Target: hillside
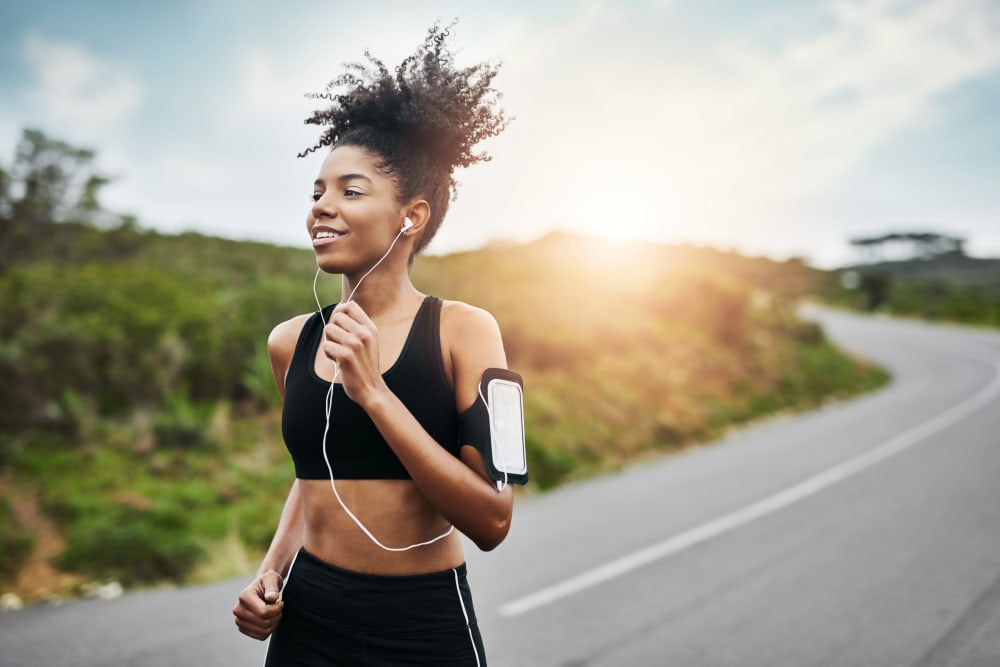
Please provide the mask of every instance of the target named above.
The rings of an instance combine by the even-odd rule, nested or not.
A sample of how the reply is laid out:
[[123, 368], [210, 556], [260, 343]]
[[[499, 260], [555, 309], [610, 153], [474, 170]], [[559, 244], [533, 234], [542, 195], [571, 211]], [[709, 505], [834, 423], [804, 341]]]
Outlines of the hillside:
[[[311, 284], [315, 265], [310, 251], [190, 235], [166, 236], [127, 225], [104, 230], [81, 224], [63, 224], [57, 234], [39, 236], [9, 259], [0, 276], [0, 371], [7, 380], [0, 389], [0, 586], [30, 599], [84, 591], [90, 582], [114, 579], [129, 585], [212, 579], [248, 570], [269, 540], [293, 473], [280, 437], [278, 408], [263, 345], [276, 322], [312, 309]], [[795, 262], [776, 263], [703, 248], [616, 243], [555, 233], [533, 243], [417, 259], [413, 280], [422, 291], [487, 307], [501, 324], [510, 364], [525, 377], [531, 493], [709, 439], [736, 425], [784, 410], [808, 408], [879, 385], [884, 375], [833, 350], [817, 327], [794, 318], [796, 301], [819, 286], [823, 274]], [[325, 301], [337, 300], [338, 280], [326, 279], [320, 289]]]
[[982, 286], [1000, 293], [1000, 259], [994, 258], [973, 257], [956, 253], [924, 259], [919, 258], [871, 263], [848, 266], [841, 270], [880, 273], [899, 279], [930, 281], [941, 281], [957, 285]]
[[896, 315], [990, 326], [1000, 326], [1000, 259], [970, 257], [960, 253], [949, 253], [931, 257], [879, 262], [849, 266], [831, 274], [822, 292], [825, 299], [836, 304], [858, 309], [878, 310]]

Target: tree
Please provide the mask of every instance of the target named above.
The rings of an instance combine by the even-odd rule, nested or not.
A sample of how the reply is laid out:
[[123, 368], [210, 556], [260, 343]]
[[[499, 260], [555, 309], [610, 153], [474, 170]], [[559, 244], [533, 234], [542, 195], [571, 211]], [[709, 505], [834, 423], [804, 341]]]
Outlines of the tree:
[[95, 154], [91, 149], [73, 147], [66, 142], [51, 139], [38, 129], [25, 129], [17, 146], [13, 162], [8, 168], [0, 164], [0, 274], [21, 257], [30, 256], [51, 237], [51, 225], [69, 220], [91, 224], [98, 221], [104, 213], [99, 202], [100, 189], [110, 182], [108, 178], [93, 171], [92, 164]]
[[908, 259], [918, 258], [928, 260], [950, 255], [964, 256], [965, 239], [932, 232], [905, 232], [886, 234], [881, 236], [850, 239], [850, 244], [859, 250], [867, 263], [885, 260], [885, 250], [894, 251], [896, 255], [902, 254]]

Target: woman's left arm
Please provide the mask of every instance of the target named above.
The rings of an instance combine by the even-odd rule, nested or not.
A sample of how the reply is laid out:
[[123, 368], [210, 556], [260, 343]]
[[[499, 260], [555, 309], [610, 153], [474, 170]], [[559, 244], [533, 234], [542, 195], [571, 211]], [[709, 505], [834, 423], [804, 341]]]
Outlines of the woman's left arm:
[[[377, 331], [362, 309], [352, 302], [338, 306], [328, 328], [324, 352], [340, 365], [341, 380], [349, 396], [365, 410], [428, 501], [453, 525], [466, 535], [482, 550], [491, 550], [500, 544], [508, 533], [513, 509], [513, 489], [508, 485], [500, 491], [488, 476], [481, 456], [472, 446], [462, 446], [461, 459], [455, 458], [432, 438], [408, 409], [385, 384], [378, 369]], [[489, 367], [507, 368], [500, 330], [493, 317], [486, 311], [458, 303], [452, 303], [442, 309], [441, 328], [443, 345], [449, 354], [455, 386], [456, 409], [460, 411], [470, 406], [476, 398], [483, 371]]]

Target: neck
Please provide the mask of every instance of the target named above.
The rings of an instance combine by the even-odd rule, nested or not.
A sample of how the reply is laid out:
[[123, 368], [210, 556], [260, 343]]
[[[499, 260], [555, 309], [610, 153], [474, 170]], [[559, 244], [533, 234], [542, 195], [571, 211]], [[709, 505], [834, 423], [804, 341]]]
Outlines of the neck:
[[412, 284], [407, 272], [381, 271], [390, 267], [380, 267], [361, 281], [363, 274], [358, 276], [342, 275], [341, 299], [343, 303], [349, 297], [360, 306], [371, 319], [376, 320], [383, 314], [393, 311], [398, 305], [420, 294]]

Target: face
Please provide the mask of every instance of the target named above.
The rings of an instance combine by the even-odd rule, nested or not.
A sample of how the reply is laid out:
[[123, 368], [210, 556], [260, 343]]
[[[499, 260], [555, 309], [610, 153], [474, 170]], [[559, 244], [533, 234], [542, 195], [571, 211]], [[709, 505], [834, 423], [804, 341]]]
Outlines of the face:
[[307, 216], [306, 223], [320, 267], [327, 272], [344, 273], [370, 268], [386, 251], [401, 228], [405, 212], [398, 200], [395, 182], [378, 168], [375, 160], [370, 153], [356, 146], [341, 146], [334, 149], [324, 161], [313, 187], [313, 204]]

